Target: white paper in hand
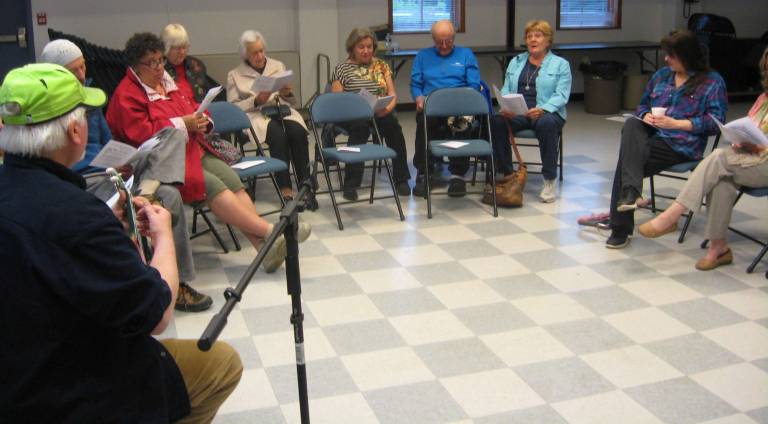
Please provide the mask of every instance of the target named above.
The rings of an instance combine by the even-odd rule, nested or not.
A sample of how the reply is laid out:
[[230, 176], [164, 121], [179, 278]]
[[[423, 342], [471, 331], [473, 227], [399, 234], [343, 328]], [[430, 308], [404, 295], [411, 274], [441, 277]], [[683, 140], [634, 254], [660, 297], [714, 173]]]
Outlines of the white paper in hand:
[[130, 145], [113, 140], [110, 140], [90, 163], [90, 166], [101, 168], [115, 168], [123, 165], [133, 158], [138, 150]]
[[506, 95], [502, 95], [499, 89], [494, 84], [493, 86], [494, 93], [500, 106], [503, 111], [511, 112], [517, 115], [523, 115], [529, 111], [522, 94], [516, 93], [511, 93]]
[[710, 115], [720, 129], [723, 138], [732, 144], [738, 145], [747, 143], [762, 146], [768, 147], [768, 138], [752, 120], [748, 117], [741, 118], [724, 125], [713, 116]]
[[337, 151], [358, 153], [362, 150], [358, 147], [346, 146], [342, 146], [337, 148]]
[[391, 102], [394, 96], [386, 96], [378, 97], [372, 94], [366, 89], [362, 89], [357, 93], [360, 95], [367, 101], [373, 111], [377, 112], [387, 107]]
[[240, 170], [244, 170], [264, 163], [266, 162], [263, 160], [247, 160], [249, 161], [244, 161], [231, 165], [231, 168]]
[[210, 89], [206, 95], [196, 111], [197, 115], [203, 112], [210, 106], [216, 96], [220, 93], [222, 89], [221, 85]]
[[458, 141], [448, 141], [446, 142], [440, 143], [441, 146], [447, 147], [453, 149], [458, 149], [469, 144], [470, 143]]
[[293, 76], [292, 70], [286, 70], [267, 76], [261, 76], [257, 77], [251, 89], [255, 93], [268, 92], [272, 93], [290, 84], [292, 80]]

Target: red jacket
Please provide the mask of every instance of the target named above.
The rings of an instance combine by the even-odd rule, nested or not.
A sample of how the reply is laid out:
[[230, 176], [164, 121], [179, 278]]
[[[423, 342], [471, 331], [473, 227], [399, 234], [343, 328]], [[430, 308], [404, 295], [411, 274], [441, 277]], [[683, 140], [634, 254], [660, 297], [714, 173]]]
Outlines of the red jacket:
[[[183, 128], [181, 120], [177, 118], [194, 113], [198, 105], [193, 100], [184, 96], [171, 80], [166, 86], [166, 97], [152, 92], [152, 99], [134, 72], [129, 68], [112, 96], [107, 110], [106, 119], [115, 139], [137, 147], [163, 128], [170, 127]], [[206, 196], [201, 161], [205, 139], [201, 133], [192, 133], [186, 147], [186, 164], [184, 184], [178, 189], [185, 203], [204, 200]]]

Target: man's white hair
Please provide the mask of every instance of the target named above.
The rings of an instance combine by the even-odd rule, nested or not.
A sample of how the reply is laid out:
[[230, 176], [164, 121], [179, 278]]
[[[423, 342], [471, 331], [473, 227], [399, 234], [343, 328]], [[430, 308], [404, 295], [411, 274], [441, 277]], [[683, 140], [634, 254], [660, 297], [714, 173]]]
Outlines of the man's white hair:
[[31, 157], [48, 157], [54, 152], [64, 146], [67, 141], [67, 129], [70, 123], [74, 121], [82, 124], [86, 120], [85, 107], [77, 107], [72, 111], [62, 116], [46, 122], [32, 125], [5, 125], [0, 132], [0, 150], [13, 154]]
[[434, 22], [432, 26], [430, 31], [432, 36], [434, 37], [438, 27], [447, 25], [450, 29], [452, 35], [455, 35], [456, 31], [454, 25], [452, 21], [447, 19], [442, 19], [444, 20], [438, 20]]
[[251, 30], [247, 30], [242, 33], [240, 39], [239, 52], [242, 59], [247, 59], [246, 51], [249, 44], [256, 42], [260, 42], [265, 50], [267, 47], [267, 43], [263, 35], [259, 31]]

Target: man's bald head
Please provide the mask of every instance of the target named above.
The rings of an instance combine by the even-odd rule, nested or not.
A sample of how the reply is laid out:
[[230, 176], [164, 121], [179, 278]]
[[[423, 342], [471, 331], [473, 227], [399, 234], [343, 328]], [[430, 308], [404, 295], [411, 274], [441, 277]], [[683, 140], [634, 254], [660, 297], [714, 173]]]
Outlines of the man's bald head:
[[435, 47], [437, 49], [440, 56], [447, 56], [453, 51], [455, 34], [455, 29], [452, 22], [449, 20], [439, 20], [432, 25], [431, 32]]

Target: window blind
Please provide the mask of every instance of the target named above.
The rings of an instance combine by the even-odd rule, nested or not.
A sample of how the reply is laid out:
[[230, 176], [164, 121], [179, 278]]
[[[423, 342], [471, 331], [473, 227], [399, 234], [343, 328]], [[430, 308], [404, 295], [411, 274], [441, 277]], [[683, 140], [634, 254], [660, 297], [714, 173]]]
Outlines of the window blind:
[[612, 28], [618, 26], [617, 17], [617, 0], [559, 0], [560, 14], [560, 18], [559, 22], [560, 28]]
[[430, 31], [432, 25], [436, 20], [450, 19], [458, 28], [458, 0], [392, 0], [392, 20], [394, 33], [403, 32], [419, 32]]

